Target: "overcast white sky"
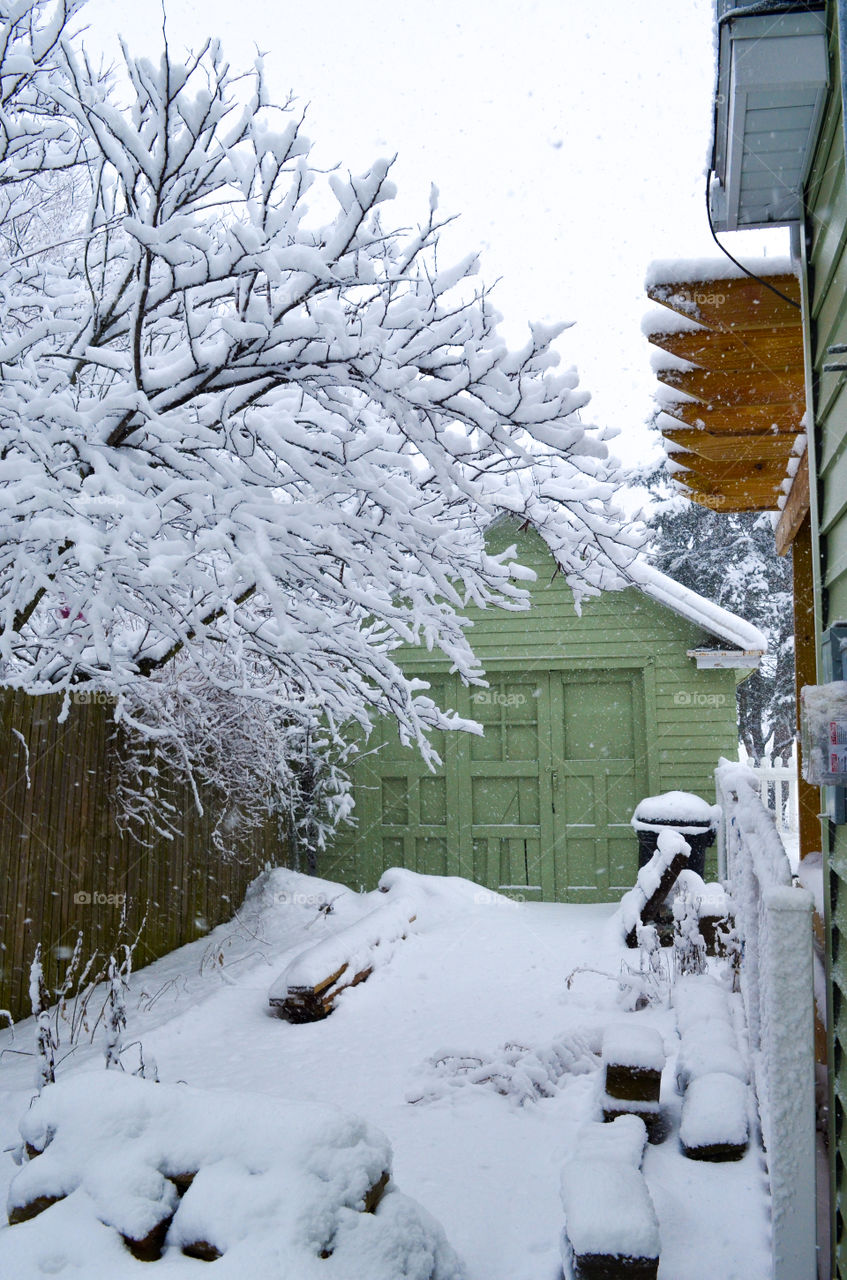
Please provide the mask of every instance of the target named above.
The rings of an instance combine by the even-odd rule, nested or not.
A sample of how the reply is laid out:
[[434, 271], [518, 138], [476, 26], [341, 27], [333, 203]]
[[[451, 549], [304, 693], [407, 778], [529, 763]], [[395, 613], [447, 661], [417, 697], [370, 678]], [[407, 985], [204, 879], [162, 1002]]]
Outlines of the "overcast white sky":
[[[456, 258], [480, 249], [483, 280], [501, 279], [496, 295], [510, 342], [522, 343], [528, 320], [575, 320], [558, 345], [565, 363], [576, 364], [593, 400], [584, 416], [623, 429], [615, 450], [633, 462], [649, 447], [642, 424], [649, 417], [655, 384], [639, 322], [650, 305], [642, 290], [646, 266], [655, 257], [699, 257], [716, 255], [703, 208], [714, 72], [711, 0], [476, 0], [167, 0], [169, 38], [174, 48], [197, 47], [207, 35], [219, 36], [233, 65], [250, 65], [257, 46], [265, 53], [269, 83], [281, 98], [290, 90], [309, 107], [307, 129], [319, 160], [361, 172], [377, 157], [396, 155], [397, 220], [408, 223], [424, 215], [431, 181], [440, 188], [442, 211], [461, 215], [447, 242]], [[90, 0], [82, 14], [89, 27], [87, 43], [113, 49], [119, 31], [139, 53], [161, 48], [161, 0]], [[735, 234], [726, 243], [736, 255], [786, 252], [780, 232]]]

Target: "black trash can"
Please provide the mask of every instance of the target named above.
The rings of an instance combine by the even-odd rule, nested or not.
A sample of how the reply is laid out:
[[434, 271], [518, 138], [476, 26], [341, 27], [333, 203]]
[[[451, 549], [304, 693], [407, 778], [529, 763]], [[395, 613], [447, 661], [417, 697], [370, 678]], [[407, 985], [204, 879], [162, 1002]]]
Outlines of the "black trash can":
[[670, 828], [682, 835], [690, 847], [688, 867], [704, 879], [706, 849], [715, 842], [720, 811], [695, 794], [679, 791], [672, 791], [640, 800], [630, 820], [638, 840], [638, 865], [640, 869], [648, 863], [656, 849], [661, 830]]

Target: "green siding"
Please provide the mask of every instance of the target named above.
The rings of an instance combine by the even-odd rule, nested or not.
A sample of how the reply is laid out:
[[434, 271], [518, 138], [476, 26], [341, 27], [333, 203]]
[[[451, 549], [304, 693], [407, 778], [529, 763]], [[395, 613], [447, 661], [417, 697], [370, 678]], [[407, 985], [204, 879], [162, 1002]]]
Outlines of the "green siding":
[[[847, 386], [844, 373], [822, 372], [830, 345], [847, 343], [847, 187], [840, 91], [840, 76], [834, 14], [830, 11], [831, 89], [807, 191], [808, 226], [811, 246], [810, 277], [812, 358], [814, 366], [814, 404], [820, 537], [819, 548], [823, 592], [821, 625], [847, 618]], [[828, 922], [830, 989], [831, 1132], [834, 1250], [835, 1275], [847, 1278], [847, 1215], [844, 1155], [847, 1136], [843, 1132], [847, 1099], [847, 1064], [844, 1052], [847, 1035], [847, 947], [847, 828], [830, 826], [824, 833], [824, 846], [829, 852]]]
[[437, 702], [483, 724], [483, 737], [456, 732], [436, 735], [443, 766], [431, 775], [414, 750], [401, 747], [391, 724], [378, 724], [367, 746], [381, 748], [363, 758], [355, 773], [357, 829], [341, 837], [325, 858], [321, 873], [372, 888], [385, 868], [398, 863], [420, 870], [466, 876], [494, 889], [506, 886], [523, 897], [573, 901], [613, 901], [631, 884], [637, 865], [637, 845], [628, 821], [641, 796], [671, 789], [690, 790], [711, 799], [718, 756], [736, 756], [735, 671], [698, 671], [685, 650], [713, 644], [715, 639], [633, 588], [587, 601], [578, 616], [571, 593], [538, 535], [499, 525], [488, 543], [495, 552], [517, 542], [521, 562], [536, 571], [530, 612], [469, 609], [471, 642], [486, 671], [490, 689], [467, 688], [428, 652], [408, 650], [403, 667], [431, 681]]

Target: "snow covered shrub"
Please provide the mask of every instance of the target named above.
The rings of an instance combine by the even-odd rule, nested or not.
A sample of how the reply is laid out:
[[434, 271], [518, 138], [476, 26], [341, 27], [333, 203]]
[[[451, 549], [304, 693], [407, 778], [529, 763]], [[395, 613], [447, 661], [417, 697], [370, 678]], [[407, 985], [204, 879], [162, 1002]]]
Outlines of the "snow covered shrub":
[[520, 1106], [539, 1099], [553, 1097], [569, 1078], [597, 1070], [599, 1063], [600, 1035], [597, 1031], [584, 1030], [570, 1033], [545, 1046], [533, 1048], [515, 1044], [507, 1044], [493, 1054], [477, 1054], [444, 1050], [429, 1059], [428, 1070], [435, 1078], [425, 1089], [409, 1091], [406, 1100], [411, 1103], [429, 1102], [448, 1096], [457, 1088], [473, 1085], [489, 1088]]
[[47, 997], [41, 960], [41, 947], [38, 943], [30, 969], [29, 993], [32, 1013], [36, 1021], [36, 1046], [37, 1068], [36, 1082], [39, 1094], [44, 1085], [55, 1082], [55, 1053], [58, 1043], [54, 1036], [47, 1007]]
[[674, 939], [674, 958], [676, 976], [703, 974], [706, 969], [706, 946], [699, 927], [699, 902], [685, 886], [677, 892], [673, 901]]
[[106, 1066], [125, 1069], [124, 1053], [137, 1050], [138, 1062], [133, 1074], [156, 1078], [156, 1065], [153, 1059], [145, 1060], [140, 1041], [124, 1042], [126, 1023], [126, 997], [132, 972], [133, 955], [144, 927], [144, 921], [134, 939], [125, 939], [125, 919], [123, 915], [111, 946], [104, 954], [97, 949], [83, 962], [84, 935], [79, 933], [60, 984], [49, 992], [44, 979], [41, 944], [37, 945], [30, 971], [30, 1001], [36, 1024], [37, 1085], [40, 1092], [45, 1084], [55, 1082], [57, 1067], [74, 1052], [84, 1036], [93, 1044], [100, 1023], [104, 1025]]
[[[123, 830], [143, 840], [156, 833], [168, 835], [181, 831], [183, 788], [188, 786], [199, 814], [210, 803], [219, 816], [211, 835], [215, 849], [224, 856], [231, 855], [238, 840], [274, 816], [288, 837], [296, 865], [304, 848], [311, 873], [315, 871], [318, 852], [351, 809], [350, 782], [344, 764], [353, 750], [315, 708], [281, 708], [273, 702], [274, 673], [266, 670], [267, 697], [248, 696], [231, 687], [235, 673], [224, 663], [211, 664], [201, 672], [180, 655], [124, 699], [115, 733], [117, 821]], [[251, 675], [236, 673], [241, 687], [259, 686], [259, 676], [254, 669]]]

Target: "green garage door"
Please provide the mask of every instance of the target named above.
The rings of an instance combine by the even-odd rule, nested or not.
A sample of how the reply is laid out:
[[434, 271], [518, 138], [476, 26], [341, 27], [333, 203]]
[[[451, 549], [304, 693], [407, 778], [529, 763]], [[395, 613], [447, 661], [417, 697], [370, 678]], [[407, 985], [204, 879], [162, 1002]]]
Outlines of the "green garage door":
[[359, 826], [355, 836], [355, 864], [363, 881], [373, 884], [386, 867], [400, 865], [423, 873], [461, 875], [492, 888], [534, 899], [587, 902], [612, 900], [633, 883], [637, 863], [636, 842], [628, 821], [637, 802], [646, 792], [644, 692], [640, 673], [629, 669], [611, 673], [489, 674], [489, 690], [467, 690], [452, 676], [430, 678], [434, 698], [483, 724], [483, 736], [438, 733], [433, 740], [444, 765], [433, 775], [412, 750], [399, 746], [395, 731], [384, 725], [379, 750], [363, 759], [356, 773], [355, 790]]

